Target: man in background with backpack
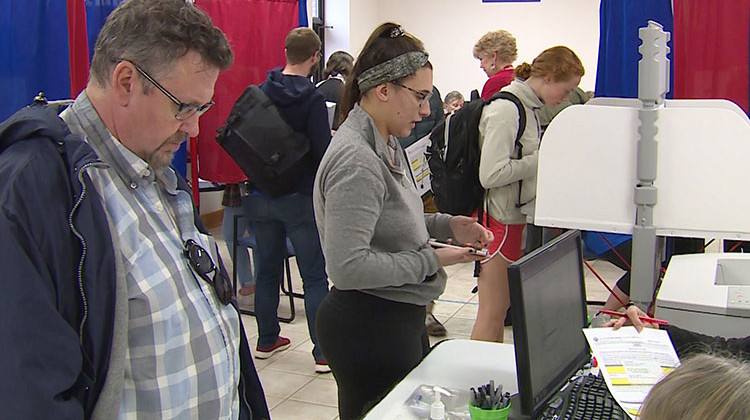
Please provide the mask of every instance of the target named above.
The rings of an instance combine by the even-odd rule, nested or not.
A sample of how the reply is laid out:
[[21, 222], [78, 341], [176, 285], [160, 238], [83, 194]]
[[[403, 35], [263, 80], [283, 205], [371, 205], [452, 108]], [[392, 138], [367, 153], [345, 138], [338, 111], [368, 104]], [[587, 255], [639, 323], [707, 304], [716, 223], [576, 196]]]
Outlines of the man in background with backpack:
[[277, 68], [268, 72], [267, 80], [259, 87], [277, 107], [281, 116], [295, 132], [305, 135], [309, 141], [309, 152], [297, 165], [305, 165], [293, 188], [283, 195], [270, 196], [252, 187], [252, 178], [248, 183], [247, 191], [242, 200], [246, 215], [251, 222], [251, 229], [255, 233], [257, 246], [254, 250], [256, 273], [255, 309], [259, 335], [255, 354], [256, 358], [265, 359], [290, 347], [290, 340], [279, 335], [280, 329], [277, 313], [279, 302], [279, 288], [286, 247], [286, 238], [290, 238], [303, 282], [305, 307], [309, 333], [314, 345], [315, 372], [326, 373], [331, 371], [318, 348], [315, 332], [316, 311], [329, 291], [324, 259], [314, 218], [312, 199], [312, 188], [318, 166], [331, 140], [327, 111], [323, 95], [315, 89], [309, 78], [320, 61], [321, 42], [316, 33], [308, 28], [294, 28], [287, 36], [285, 44], [286, 64], [284, 68]]

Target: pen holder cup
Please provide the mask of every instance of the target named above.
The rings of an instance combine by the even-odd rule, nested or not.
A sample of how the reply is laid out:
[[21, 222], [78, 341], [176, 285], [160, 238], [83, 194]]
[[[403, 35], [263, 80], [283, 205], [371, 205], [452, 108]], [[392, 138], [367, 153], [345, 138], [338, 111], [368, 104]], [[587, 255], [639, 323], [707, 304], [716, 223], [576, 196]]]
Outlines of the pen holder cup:
[[469, 406], [470, 416], [471, 420], [507, 420], [509, 415], [510, 409], [510, 404], [504, 408], [498, 409], [483, 409], [479, 407], [474, 406], [469, 402]]

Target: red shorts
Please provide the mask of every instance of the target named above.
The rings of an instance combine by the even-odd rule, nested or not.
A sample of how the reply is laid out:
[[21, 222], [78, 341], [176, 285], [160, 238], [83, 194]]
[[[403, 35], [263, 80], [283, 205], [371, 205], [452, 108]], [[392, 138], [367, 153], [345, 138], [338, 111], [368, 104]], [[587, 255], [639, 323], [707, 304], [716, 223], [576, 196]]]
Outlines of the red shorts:
[[[522, 251], [521, 247], [522, 243], [523, 231], [526, 224], [509, 225], [499, 222], [490, 216], [485, 215], [489, 221], [489, 226], [484, 226], [494, 234], [494, 241], [488, 246], [489, 254], [485, 259], [481, 260], [482, 263], [486, 262], [498, 255], [510, 262], [517, 261], [522, 255]], [[475, 217], [479, 216], [476, 210], [471, 216]], [[480, 221], [481, 224], [485, 225], [484, 221]]]

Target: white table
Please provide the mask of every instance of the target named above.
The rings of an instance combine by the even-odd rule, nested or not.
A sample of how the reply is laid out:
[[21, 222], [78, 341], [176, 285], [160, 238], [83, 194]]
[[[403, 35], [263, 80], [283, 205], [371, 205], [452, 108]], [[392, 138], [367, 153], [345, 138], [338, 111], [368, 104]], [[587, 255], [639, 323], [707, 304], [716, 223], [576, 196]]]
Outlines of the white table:
[[508, 344], [463, 340], [449, 340], [439, 343], [418, 366], [414, 369], [367, 414], [365, 420], [398, 419], [417, 419], [408, 410], [405, 403], [414, 390], [422, 384], [436, 385], [457, 389], [469, 389], [488, 382], [492, 379], [497, 384], [503, 384], [503, 389], [513, 394], [518, 391], [516, 376], [514, 345]]

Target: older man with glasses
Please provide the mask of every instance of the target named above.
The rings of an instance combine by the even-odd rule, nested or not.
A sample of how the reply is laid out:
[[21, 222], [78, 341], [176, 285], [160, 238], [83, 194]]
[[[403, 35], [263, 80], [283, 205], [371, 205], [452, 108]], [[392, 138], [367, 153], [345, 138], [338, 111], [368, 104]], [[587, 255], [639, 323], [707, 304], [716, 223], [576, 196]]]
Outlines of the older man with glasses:
[[0, 402], [8, 418], [270, 418], [236, 306], [213, 239], [203, 229], [184, 181], [169, 166], [175, 152], [188, 136], [197, 136], [199, 116], [210, 109], [217, 76], [231, 65], [234, 56], [224, 35], [203, 12], [183, 0], [127, 0], [110, 14], [97, 39], [88, 86], [61, 116], [65, 124], [40, 105], [26, 109], [0, 127], [0, 191], [4, 205], [0, 218], [0, 234], [7, 249], [0, 258], [6, 268], [0, 300], [0, 343]]

